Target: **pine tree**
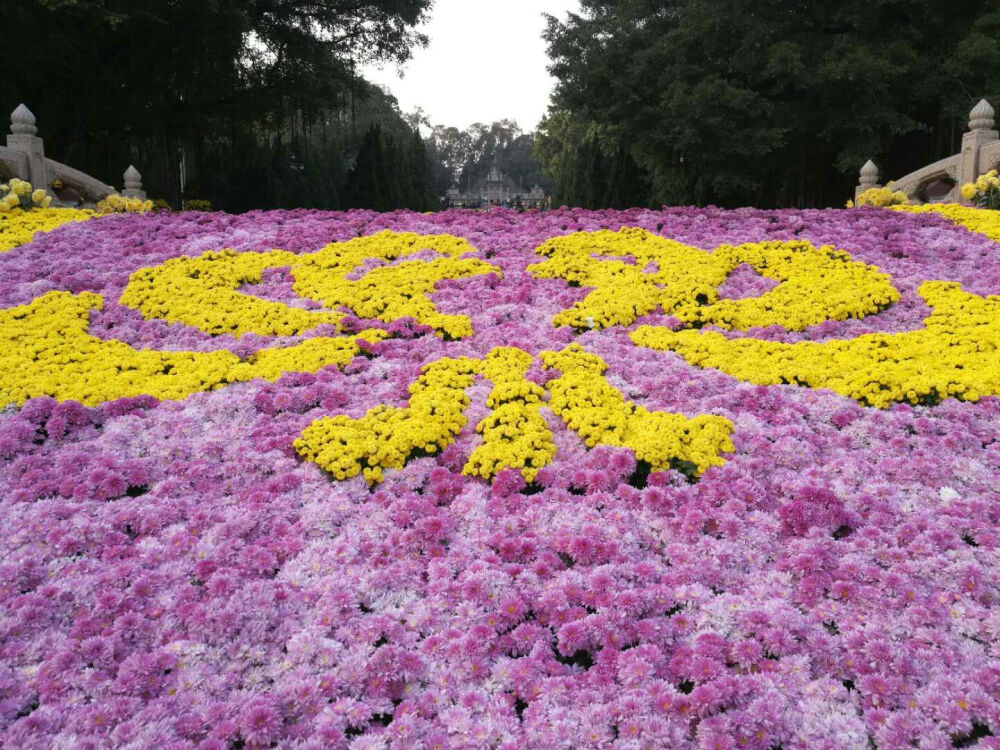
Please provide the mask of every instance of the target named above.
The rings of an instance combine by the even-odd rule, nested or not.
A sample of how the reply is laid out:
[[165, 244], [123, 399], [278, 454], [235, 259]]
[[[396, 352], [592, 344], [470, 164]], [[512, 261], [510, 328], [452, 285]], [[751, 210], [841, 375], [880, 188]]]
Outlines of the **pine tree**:
[[432, 168], [424, 142], [419, 132], [415, 130], [410, 141], [408, 152], [409, 166], [408, 173], [411, 179], [411, 187], [412, 197], [408, 207], [418, 211], [430, 210], [435, 203], [432, 182]]
[[373, 124], [365, 134], [360, 144], [356, 161], [348, 176], [348, 187], [351, 207], [385, 210], [387, 181], [384, 148], [380, 124]]

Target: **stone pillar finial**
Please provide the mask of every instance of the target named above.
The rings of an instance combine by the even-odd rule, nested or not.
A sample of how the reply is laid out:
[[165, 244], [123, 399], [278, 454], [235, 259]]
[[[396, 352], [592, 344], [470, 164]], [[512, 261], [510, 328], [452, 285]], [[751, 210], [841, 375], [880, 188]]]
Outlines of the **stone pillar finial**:
[[7, 148], [23, 153], [27, 159], [27, 172], [17, 176], [30, 182], [36, 186], [44, 186], [48, 184], [48, 170], [44, 152], [44, 144], [42, 139], [37, 136], [36, 119], [33, 113], [22, 103], [11, 114], [10, 134], [6, 138]]
[[963, 134], [959, 168], [956, 176], [958, 185], [963, 185], [974, 182], [986, 167], [981, 156], [983, 148], [1000, 140], [1000, 134], [994, 128], [995, 122], [994, 118], [995, 110], [986, 100], [982, 98], [971, 111], [969, 117], [969, 130]]
[[131, 164], [123, 174], [125, 190], [142, 190], [141, 175], [132, 164]]
[[11, 113], [11, 132], [14, 134], [33, 135], [37, 134], [36, 119], [33, 113], [22, 103]]
[[876, 186], [878, 180], [879, 172], [877, 167], [873, 161], [869, 159], [863, 166], [860, 171], [859, 185], [867, 189], [868, 188]]
[[855, 189], [855, 200], [857, 200], [866, 190], [877, 187], [879, 173], [877, 167], [873, 161], [869, 159], [860, 170], [859, 182]]
[[995, 110], [986, 99], [981, 99], [975, 107], [971, 111], [969, 117], [969, 130], [989, 130], [993, 129], [995, 123], [994, 118]]
[[123, 177], [124, 181], [124, 187], [123, 196], [130, 198], [137, 198], [142, 200], [146, 200], [146, 194], [142, 188], [142, 180], [141, 175], [133, 165], [130, 165], [124, 173]]

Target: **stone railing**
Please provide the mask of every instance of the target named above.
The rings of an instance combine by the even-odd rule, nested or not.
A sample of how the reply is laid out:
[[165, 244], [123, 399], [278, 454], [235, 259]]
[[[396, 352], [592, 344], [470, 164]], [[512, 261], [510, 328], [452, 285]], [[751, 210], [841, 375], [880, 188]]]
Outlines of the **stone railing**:
[[[57, 180], [76, 191], [84, 202], [95, 203], [113, 192], [117, 192], [115, 188], [69, 166], [45, 157], [43, 140], [37, 135], [36, 118], [25, 105], [21, 103], [11, 115], [11, 131], [6, 140], [6, 147], [0, 146], [0, 183], [15, 177], [28, 181], [35, 187], [51, 188], [53, 182]], [[125, 189], [121, 194], [127, 197], [146, 199], [146, 194], [142, 189], [141, 176], [134, 166], [129, 166], [123, 175]]]
[[[982, 174], [996, 168], [1000, 168], [1000, 135], [994, 128], [994, 109], [984, 98], [970, 111], [969, 130], [963, 135], [961, 152], [928, 165], [894, 181], [893, 189], [905, 192], [912, 200], [923, 203], [940, 201], [953, 202], [964, 202], [960, 192], [961, 186], [974, 181]], [[879, 172], [877, 166], [870, 160], [861, 168], [859, 183], [855, 191], [855, 199], [868, 188], [878, 187]]]

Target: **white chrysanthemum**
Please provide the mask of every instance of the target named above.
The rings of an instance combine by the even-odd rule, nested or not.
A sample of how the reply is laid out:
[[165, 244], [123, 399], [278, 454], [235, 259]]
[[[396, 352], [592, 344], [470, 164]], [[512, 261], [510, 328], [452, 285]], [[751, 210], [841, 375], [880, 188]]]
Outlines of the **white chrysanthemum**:
[[961, 496], [955, 489], [949, 486], [942, 486], [939, 491], [939, 496], [942, 501], [949, 501], [957, 499]]

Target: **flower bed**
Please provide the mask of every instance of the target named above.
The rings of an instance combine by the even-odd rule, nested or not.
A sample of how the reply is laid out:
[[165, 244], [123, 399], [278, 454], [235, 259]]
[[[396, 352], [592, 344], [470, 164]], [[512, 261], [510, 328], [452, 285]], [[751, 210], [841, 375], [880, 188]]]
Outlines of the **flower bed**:
[[47, 208], [33, 211], [12, 213], [10, 212], [0, 213], [0, 253], [6, 252], [14, 248], [31, 241], [35, 233], [50, 231], [68, 222], [75, 221], [81, 221], [91, 218], [92, 212], [85, 210], [69, 208]]
[[997, 226], [994, 215], [861, 209], [820, 211], [692, 209], [412, 214], [293, 212], [119, 215], [66, 224], [0, 256], [0, 744], [11, 747], [654, 747], [840, 748], [961, 746], [1000, 731], [1000, 532], [1000, 297], [1000, 247], [981, 231]]

